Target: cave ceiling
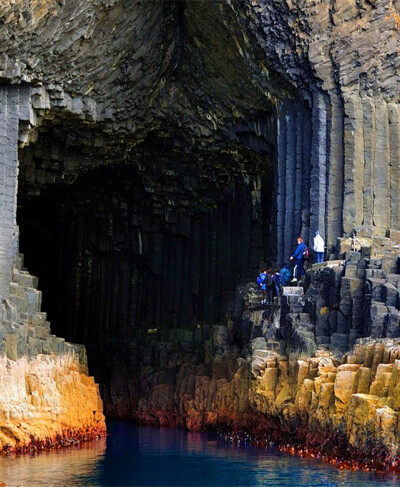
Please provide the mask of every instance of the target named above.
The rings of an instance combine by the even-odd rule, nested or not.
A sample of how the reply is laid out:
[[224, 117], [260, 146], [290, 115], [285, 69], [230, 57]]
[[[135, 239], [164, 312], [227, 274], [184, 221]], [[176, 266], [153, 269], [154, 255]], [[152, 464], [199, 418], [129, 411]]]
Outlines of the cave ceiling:
[[[93, 135], [106, 137], [99, 145], [112, 146], [114, 151], [124, 143], [127, 148], [153, 136], [169, 139], [173, 146], [218, 150], [235, 142], [235, 125], [242, 120], [255, 121], [272, 115], [278, 95], [293, 96], [293, 87], [266, 65], [263, 53], [250, 27], [227, 2], [99, 0], [93, 2], [44, 0], [31, 2], [21, 0], [0, 8], [0, 37], [3, 47], [3, 75], [14, 68], [14, 74], [38, 87], [44, 87], [50, 95], [51, 106], [39, 112], [41, 131], [57, 126], [82, 135], [80, 144], [88, 143]], [[74, 108], [69, 111], [65, 97]]]

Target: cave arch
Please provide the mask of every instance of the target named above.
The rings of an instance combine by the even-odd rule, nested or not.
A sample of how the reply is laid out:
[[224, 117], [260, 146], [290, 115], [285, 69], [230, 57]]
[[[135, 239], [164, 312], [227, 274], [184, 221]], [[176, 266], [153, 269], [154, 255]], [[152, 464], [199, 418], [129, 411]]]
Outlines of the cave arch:
[[[327, 128], [322, 125], [324, 110], [316, 92], [310, 95], [310, 80], [305, 81], [294, 74], [285, 78], [277, 73], [278, 59], [266, 59], [256, 35], [246, 36], [246, 12], [215, 2], [206, 10], [201, 2], [177, 2], [169, 15], [157, 1], [157, 15], [166, 15], [160, 33], [153, 21], [150, 30], [163, 46], [163, 55], [158, 54], [160, 72], [151, 58], [138, 59], [137, 51], [120, 56], [122, 74], [109, 87], [101, 77], [98, 88], [85, 84], [87, 80], [73, 81], [72, 86], [82, 83], [93, 98], [86, 98], [77, 93], [67, 94], [55, 87], [48, 91], [37, 87], [32, 91], [38, 117], [34, 138], [20, 150], [19, 208], [20, 245], [30, 271], [38, 275], [44, 294], [44, 308], [49, 314], [53, 331], [69, 340], [83, 342], [88, 348], [90, 369], [106, 389], [112, 383], [107, 368], [122, 349], [128, 371], [133, 359], [146, 364], [149, 336], [155, 329], [166, 341], [179, 335], [179, 346], [195, 347], [204, 342], [211, 324], [231, 320], [235, 287], [254, 278], [263, 260], [280, 263], [288, 255], [297, 232], [308, 233], [325, 218], [325, 204], [313, 216], [309, 211], [312, 198], [320, 198], [326, 173], [318, 173], [327, 143]], [[294, 80], [301, 81], [301, 91], [295, 87]], [[312, 163], [311, 148], [318, 147]], [[115, 411], [109, 399], [107, 411]], [[138, 86], [144, 88], [136, 100]], [[313, 132], [316, 123], [323, 129]], [[109, 88], [110, 99], [103, 100]]]

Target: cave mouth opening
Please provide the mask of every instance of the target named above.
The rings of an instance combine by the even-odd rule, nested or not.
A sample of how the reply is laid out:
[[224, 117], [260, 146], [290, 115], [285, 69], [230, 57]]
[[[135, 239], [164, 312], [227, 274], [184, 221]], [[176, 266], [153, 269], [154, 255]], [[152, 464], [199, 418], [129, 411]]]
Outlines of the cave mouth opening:
[[223, 321], [227, 311], [232, 308], [236, 285], [254, 278], [262, 262], [269, 258], [273, 261], [274, 189], [273, 150], [264, 137], [257, 137], [243, 122], [237, 129], [235, 150], [206, 153], [190, 153], [155, 137], [130, 154], [97, 165], [98, 157], [84, 155], [85, 163], [92, 161], [90, 170], [82, 169], [79, 136], [69, 150], [65, 142], [72, 139], [68, 133], [51, 129], [42, 133], [34, 146], [29, 146], [20, 153], [20, 175], [18, 219], [20, 230], [20, 251], [24, 254], [26, 269], [39, 277], [39, 287], [43, 293], [43, 310], [47, 312], [53, 333], [73, 342], [83, 343], [87, 347], [90, 371], [103, 386], [106, 381], [107, 360], [103, 351], [111, 343], [144, 343], [150, 338], [168, 339], [173, 334], [181, 336], [184, 330], [191, 333]]

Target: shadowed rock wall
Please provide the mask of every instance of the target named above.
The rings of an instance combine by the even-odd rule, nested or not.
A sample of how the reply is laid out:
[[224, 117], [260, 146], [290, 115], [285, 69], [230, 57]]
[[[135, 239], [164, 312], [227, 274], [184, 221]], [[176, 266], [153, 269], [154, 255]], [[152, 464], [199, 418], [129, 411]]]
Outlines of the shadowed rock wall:
[[[0, 240], [1, 299], [9, 299], [12, 264], [17, 249], [16, 204], [17, 174], [17, 143], [20, 147], [19, 204], [27, 216], [21, 219], [24, 230], [40, 219], [27, 213], [35, 195], [51, 195], [59, 242], [64, 255], [54, 256], [54, 222], [48, 222], [50, 250], [74, 294], [64, 293], [49, 279], [66, 299], [61, 309], [72, 309], [78, 321], [53, 325], [78, 336], [78, 323], [83, 323], [83, 336], [96, 336], [97, 330], [113, 331], [120, 325], [128, 334], [132, 320], [158, 323], [164, 320], [162, 298], [167, 301], [167, 336], [174, 326], [196, 317], [193, 296], [199, 296], [198, 317], [215, 321], [224, 289], [217, 276], [229, 281], [228, 291], [257, 267], [262, 254], [282, 261], [290, 255], [294, 238], [301, 233], [306, 240], [319, 228], [332, 254], [337, 238], [362, 227], [364, 233], [382, 236], [390, 229], [399, 229], [399, 48], [400, 6], [398, 0], [366, 1], [347, 0], [315, 1], [291, 0], [151, 1], [105, 0], [38, 1], [18, 0], [0, 6], [2, 53], [0, 57], [0, 125], [1, 183]], [[343, 310], [356, 314], [354, 322], [336, 322], [334, 342], [355, 339], [365, 327], [347, 329], [358, 320], [361, 299], [357, 289], [343, 287], [339, 294]], [[147, 335], [123, 347], [127, 384], [138, 352], [146, 365], [152, 363], [153, 349], [143, 349]], [[150, 307], [151, 279], [167, 262], [166, 281], [157, 292], [156, 306]], [[121, 408], [125, 413], [152, 381], [148, 376], [143, 387], [129, 386]], [[128, 177], [114, 169], [119, 165], [128, 166], [143, 175], [140, 192]], [[172, 341], [171, 350], [186, 342], [207, 340], [203, 328], [190, 329], [190, 340]], [[107, 176], [107, 165], [113, 173], [103, 201], [96, 196], [107, 185], [96, 179]], [[108, 381], [109, 411], [119, 411], [114, 398], [119, 396]], [[177, 193], [183, 209], [193, 208], [174, 217]], [[380, 329], [379, 305], [370, 331]], [[107, 293], [112, 293], [112, 310], [101, 298]], [[104, 328], [91, 321], [91, 315], [106, 324]], [[321, 320], [321, 341], [328, 336]], [[190, 297], [184, 282], [191, 276]], [[109, 368], [115, 375], [122, 363]], [[2, 317], [12, 330], [10, 316]], [[188, 171], [181, 170], [190, 160]], [[101, 260], [108, 251], [109, 261]]]
[[[266, 231], [269, 215], [265, 210], [272, 200], [268, 164], [261, 159], [258, 176], [227, 173], [226, 168], [233, 163], [228, 157], [203, 161], [206, 170], [199, 170], [195, 160], [168, 160], [166, 155], [154, 155], [155, 161], [146, 153], [146, 166], [126, 165], [99, 169], [81, 177], [72, 185], [57, 185], [44, 190], [40, 196], [27, 201], [19, 213], [21, 229], [21, 248], [26, 250], [26, 264], [39, 275], [40, 286], [44, 293], [44, 307], [48, 312], [54, 331], [72, 340], [87, 344], [98, 344], [111, 337], [131, 338], [152, 328], [193, 328], [199, 323], [221, 322], [227, 304], [231, 301], [237, 282], [246, 281], [257, 273], [269, 240]], [[163, 163], [163, 170], [159, 171], [158, 162]]]

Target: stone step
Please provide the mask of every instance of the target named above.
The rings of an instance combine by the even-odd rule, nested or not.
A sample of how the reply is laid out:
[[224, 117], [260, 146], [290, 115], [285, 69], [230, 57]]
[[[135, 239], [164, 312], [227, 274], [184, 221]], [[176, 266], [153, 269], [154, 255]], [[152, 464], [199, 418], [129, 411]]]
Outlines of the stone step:
[[47, 323], [49, 324], [47, 321], [47, 313], [43, 312], [36, 312], [32, 317], [32, 324], [35, 326], [43, 326]]
[[29, 314], [29, 313], [24, 312], [20, 312], [19, 315], [19, 322], [22, 323], [31, 322], [31, 318]]
[[18, 270], [23, 270], [24, 268], [24, 258], [23, 254], [19, 253], [15, 256], [14, 267]]
[[366, 269], [366, 272], [365, 277], [369, 279], [372, 278], [382, 279], [384, 277], [383, 275], [383, 271], [380, 269]]
[[[36, 324], [35, 329], [35, 336], [39, 338], [45, 338], [50, 336], [51, 334], [50, 326], [45, 325], [43, 326], [37, 326]], [[51, 325], [48, 323], [47, 321], [48, 325]]]
[[50, 335], [42, 339], [42, 346], [43, 354], [49, 354], [54, 353], [57, 349], [57, 337], [54, 335]]
[[18, 295], [13, 293], [14, 294], [10, 294], [9, 299], [9, 300], [17, 309], [21, 309], [25, 306], [26, 308], [26, 299]]
[[299, 297], [303, 296], [304, 292], [304, 288], [300, 286], [285, 286], [282, 288], [282, 292], [283, 296], [295, 296]]
[[[23, 313], [28, 313], [31, 318], [36, 313], [41, 311], [41, 307], [42, 293], [36, 289], [32, 288], [24, 287], [12, 283], [10, 287], [10, 300], [16, 304], [18, 303], [18, 309]], [[16, 303], [15, 299], [19, 298]]]
[[14, 269], [13, 272], [12, 280], [13, 282], [18, 284], [23, 287], [26, 287], [33, 288], [37, 289], [38, 285], [38, 278], [32, 275], [25, 271]]

